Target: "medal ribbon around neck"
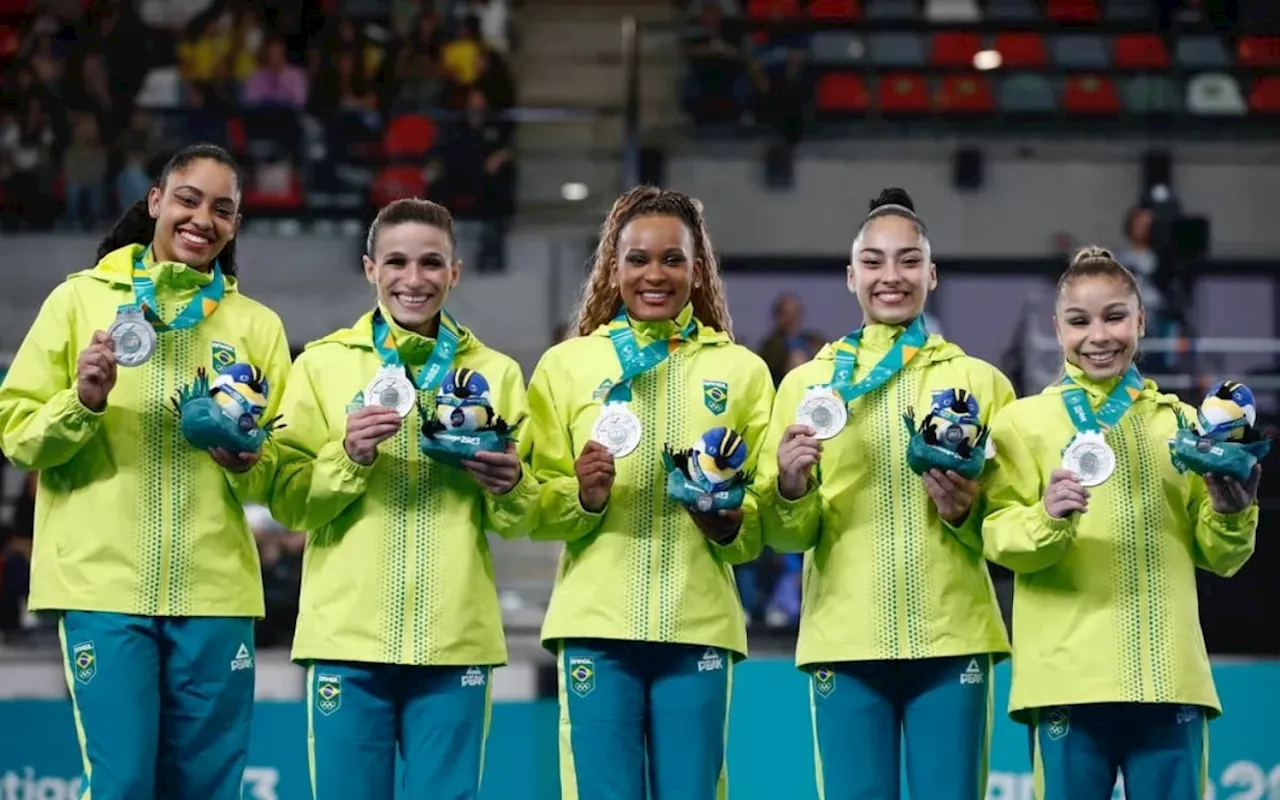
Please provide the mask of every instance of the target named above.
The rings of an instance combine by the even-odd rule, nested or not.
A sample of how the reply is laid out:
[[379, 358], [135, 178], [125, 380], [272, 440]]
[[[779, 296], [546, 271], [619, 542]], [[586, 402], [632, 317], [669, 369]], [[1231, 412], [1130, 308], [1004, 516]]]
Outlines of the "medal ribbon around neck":
[[1064, 377], [1061, 383], [1070, 387], [1064, 391], [1062, 395], [1068, 414], [1078, 431], [1085, 433], [1095, 432], [1100, 433], [1117, 425], [1142, 392], [1143, 380], [1136, 367], [1131, 365], [1115, 388], [1096, 412], [1092, 408], [1087, 392], [1083, 389], [1069, 376]]
[[835, 364], [831, 380], [831, 388], [838, 393], [847, 406], [858, 398], [881, 387], [901, 371], [924, 346], [929, 335], [923, 314], [912, 321], [894, 343], [890, 349], [861, 381], [854, 382], [857, 365], [857, 351], [865, 329], [860, 328], [842, 338], [835, 346]]
[[134, 303], [120, 307], [120, 311], [139, 309], [156, 331], [174, 331], [191, 329], [213, 314], [225, 295], [226, 283], [220, 265], [214, 262], [212, 282], [200, 288], [189, 304], [181, 310], [171, 322], [166, 322], [160, 317], [155, 285], [148, 273], [143, 257], [149, 249], [134, 261], [132, 276]]
[[[442, 309], [440, 313], [440, 319], [436, 343], [426, 363], [414, 380], [414, 384], [419, 391], [435, 391], [441, 386], [453, 362], [461, 336], [460, 329], [448, 312]], [[412, 372], [402, 364], [392, 330], [379, 309], [374, 312], [372, 323], [372, 342], [385, 367], [404, 367], [412, 376]]]
[[692, 316], [687, 324], [674, 337], [653, 342], [641, 348], [628, 321], [625, 308], [622, 308], [608, 326], [609, 335], [622, 369], [622, 375], [609, 390], [605, 399], [606, 403], [631, 401], [630, 382], [636, 377], [657, 367], [682, 343], [691, 339], [696, 329], [696, 323]]

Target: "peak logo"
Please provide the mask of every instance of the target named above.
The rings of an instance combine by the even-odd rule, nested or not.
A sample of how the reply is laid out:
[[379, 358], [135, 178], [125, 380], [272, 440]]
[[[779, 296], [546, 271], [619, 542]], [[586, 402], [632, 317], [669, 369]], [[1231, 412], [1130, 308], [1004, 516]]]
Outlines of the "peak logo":
[[81, 778], [64, 779], [56, 777], [37, 776], [35, 769], [29, 766], [22, 769], [21, 774], [11, 771], [0, 774], [0, 800], [77, 800], [80, 796]]

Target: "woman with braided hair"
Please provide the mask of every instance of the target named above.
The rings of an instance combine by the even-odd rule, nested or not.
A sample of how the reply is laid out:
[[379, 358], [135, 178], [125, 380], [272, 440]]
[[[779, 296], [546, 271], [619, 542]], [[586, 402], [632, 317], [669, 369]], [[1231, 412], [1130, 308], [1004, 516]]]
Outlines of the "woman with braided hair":
[[720, 430], [726, 444], [739, 436], [746, 451], [739, 468], [749, 480], [771, 408], [774, 385], [764, 361], [734, 341], [722, 283], [699, 203], [681, 194], [641, 186], [619, 197], [607, 217], [571, 338], [549, 349], [535, 369], [529, 391], [532, 472], [541, 485], [541, 525], [533, 538], [566, 542], [541, 638], [560, 660], [562, 797], [626, 800], [727, 796], [725, 745], [732, 666], [747, 654], [744, 617], [731, 567], [757, 557], [761, 544], [754, 498], [748, 492], [740, 508], [701, 512], [668, 497], [663, 447], [679, 450]]

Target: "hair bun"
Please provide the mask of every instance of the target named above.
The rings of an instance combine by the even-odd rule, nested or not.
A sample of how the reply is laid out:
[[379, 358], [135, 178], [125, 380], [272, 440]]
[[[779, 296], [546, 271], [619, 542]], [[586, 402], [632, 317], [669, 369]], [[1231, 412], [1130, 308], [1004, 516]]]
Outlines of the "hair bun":
[[895, 187], [883, 189], [878, 197], [871, 201], [869, 211], [873, 212], [882, 207], [890, 205], [895, 205], [904, 207], [913, 212], [915, 212], [914, 204], [910, 196], [904, 189]]
[[1105, 248], [1095, 245], [1081, 248], [1077, 252], [1072, 260], [1071, 265], [1073, 266], [1094, 260], [1100, 260], [1115, 261], [1115, 257], [1111, 251]]

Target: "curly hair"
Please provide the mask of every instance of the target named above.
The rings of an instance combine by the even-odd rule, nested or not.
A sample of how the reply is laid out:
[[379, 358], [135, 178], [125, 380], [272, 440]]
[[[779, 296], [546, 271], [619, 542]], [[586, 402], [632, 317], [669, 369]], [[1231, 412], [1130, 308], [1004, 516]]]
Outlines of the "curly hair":
[[691, 300], [695, 317], [703, 324], [732, 336], [732, 322], [728, 309], [718, 263], [706, 227], [700, 202], [680, 193], [649, 186], [639, 186], [617, 198], [603, 226], [594, 256], [594, 262], [571, 326], [577, 336], [587, 335], [616, 315], [623, 303], [615, 275], [618, 260], [617, 245], [620, 233], [631, 220], [645, 216], [670, 216], [680, 219], [689, 230], [694, 241], [694, 268]]

